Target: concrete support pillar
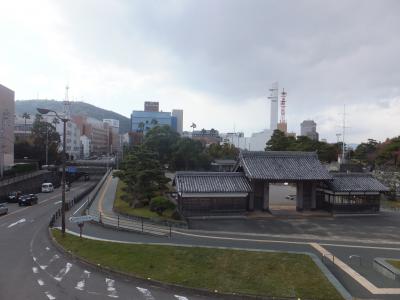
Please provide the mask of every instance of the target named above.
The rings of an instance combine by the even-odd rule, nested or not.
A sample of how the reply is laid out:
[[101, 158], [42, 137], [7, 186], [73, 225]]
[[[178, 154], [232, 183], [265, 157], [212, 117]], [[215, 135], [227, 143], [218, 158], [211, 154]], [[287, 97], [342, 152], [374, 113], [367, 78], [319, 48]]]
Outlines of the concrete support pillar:
[[302, 211], [304, 207], [303, 199], [304, 189], [303, 182], [298, 182], [296, 188], [296, 210], [298, 211]]
[[251, 191], [249, 195], [249, 199], [248, 210], [250, 211], [254, 211], [254, 201], [255, 187], [254, 182], [251, 182], [250, 184], [252, 188], [252, 193]]
[[263, 205], [262, 207], [263, 211], [269, 211], [269, 182], [264, 182], [263, 191]]
[[316, 184], [317, 183], [313, 182], [311, 188], [311, 210], [313, 210], [317, 208], [316, 197]]

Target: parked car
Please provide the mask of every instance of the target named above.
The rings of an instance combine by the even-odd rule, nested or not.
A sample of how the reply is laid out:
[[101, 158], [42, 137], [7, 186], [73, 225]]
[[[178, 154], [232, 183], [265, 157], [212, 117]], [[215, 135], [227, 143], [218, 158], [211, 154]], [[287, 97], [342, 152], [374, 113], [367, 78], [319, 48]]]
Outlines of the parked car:
[[26, 206], [36, 204], [38, 203], [38, 199], [37, 195], [33, 194], [28, 194], [20, 196], [18, 204], [20, 205], [18, 206]]
[[12, 191], [14, 192], [10, 192], [7, 197], [9, 203], [18, 203], [19, 198], [22, 194], [22, 192], [20, 191]]
[[0, 215], [7, 214], [8, 212], [8, 208], [5, 204], [1, 203], [0, 204]]
[[54, 187], [52, 183], [43, 183], [41, 189], [41, 190], [43, 193], [48, 192], [52, 192], [54, 191]]
[[289, 195], [285, 197], [286, 199], [291, 200], [295, 200], [296, 196], [297, 195]]

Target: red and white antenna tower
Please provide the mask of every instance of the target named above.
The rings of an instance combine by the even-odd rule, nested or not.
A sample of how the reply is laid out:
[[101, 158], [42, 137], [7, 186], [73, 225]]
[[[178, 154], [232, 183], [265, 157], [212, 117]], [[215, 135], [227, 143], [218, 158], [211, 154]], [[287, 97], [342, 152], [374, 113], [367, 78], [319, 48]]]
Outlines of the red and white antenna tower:
[[286, 118], [285, 114], [286, 108], [286, 97], [287, 93], [285, 92], [284, 87], [281, 94], [281, 100], [280, 104], [281, 110], [281, 116], [280, 123], [286, 123]]

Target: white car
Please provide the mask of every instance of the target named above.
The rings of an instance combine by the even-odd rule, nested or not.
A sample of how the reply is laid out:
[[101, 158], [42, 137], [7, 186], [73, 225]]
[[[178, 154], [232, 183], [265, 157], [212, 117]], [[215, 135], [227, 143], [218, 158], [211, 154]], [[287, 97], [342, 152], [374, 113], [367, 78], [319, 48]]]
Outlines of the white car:
[[8, 209], [6, 205], [2, 203], [0, 203], [0, 215], [6, 214], [8, 213]]
[[52, 192], [54, 191], [54, 187], [52, 183], [43, 183], [41, 189], [42, 192], [44, 193], [48, 192]]

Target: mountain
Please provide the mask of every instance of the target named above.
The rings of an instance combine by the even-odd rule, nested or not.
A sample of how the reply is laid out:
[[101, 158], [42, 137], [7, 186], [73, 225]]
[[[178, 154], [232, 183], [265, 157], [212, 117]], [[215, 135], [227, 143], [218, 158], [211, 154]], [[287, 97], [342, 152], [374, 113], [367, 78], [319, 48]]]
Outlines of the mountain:
[[[130, 129], [130, 119], [124, 116], [119, 114], [112, 111], [106, 110], [84, 102], [76, 102], [72, 102], [70, 107], [71, 115], [86, 115], [100, 120], [107, 119], [114, 119], [119, 120], [120, 124], [120, 128], [119, 130], [121, 134], [128, 132]], [[16, 100], [15, 105], [15, 110], [17, 115], [21, 115], [26, 112], [34, 116], [37, 112], [38, 107], [51, 109], [58, 112], [62, 112], [64, 106], [62, 101], [50, 100]]]

